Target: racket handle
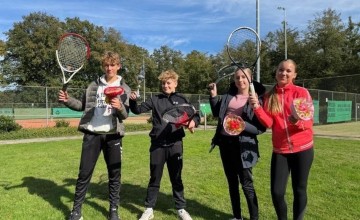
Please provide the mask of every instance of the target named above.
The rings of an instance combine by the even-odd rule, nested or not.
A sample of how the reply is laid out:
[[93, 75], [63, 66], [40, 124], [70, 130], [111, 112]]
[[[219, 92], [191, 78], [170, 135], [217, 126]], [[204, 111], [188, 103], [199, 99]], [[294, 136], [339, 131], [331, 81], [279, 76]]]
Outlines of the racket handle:
[[66, 84], [63, 84], [62, 89], [62, 91], [65, 91], [63, 92], [67, 91], [68, 85], [68, 83], [64, 83]]
[[137, 91], [136, 92], [137, 99], [138, 98], [140, 98], [141, 97], [140, 92], [140, 88], [139, 90], [140, 86], [139, 84]]
[[253, 82], [252, 84], [251, 82], [249, 88], [250, 86], [250, 92], [254, 97], [255, 94], [255, 90]]

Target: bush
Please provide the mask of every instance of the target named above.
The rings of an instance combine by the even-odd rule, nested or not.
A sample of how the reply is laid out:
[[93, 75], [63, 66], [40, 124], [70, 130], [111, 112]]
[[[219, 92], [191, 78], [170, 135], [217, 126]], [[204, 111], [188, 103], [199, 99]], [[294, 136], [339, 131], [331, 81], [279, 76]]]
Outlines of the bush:
[[22, 127], [18, 124], [15, 121], [12, 117], [8, 116], [0, 115], [0, 133], [3, 132], [8, 132], [20, 130]]
[[[48, 127], [46, 128], [32, 128], [22, 129], [18, 131], [14, 131], [3, 133], [0, 132], [0, 140], [8, 140], [27, 139], [34, 138], [61, 137], [72, 136], [83, 135], [82, 133], [78, 131], [77, 127]], [[152, 128], [151, 124], [147, 124], [143, 123], [145, 124], [129, 124], [125, 125], [126, 132], [141, 131], [148, 131]]]
[[69, 127], [70, 123], [70, 122], [63, 119], [59, 119], [61, 120], [56, 120], [55, 123], [55, 127], [59, 128], [62, 127]]

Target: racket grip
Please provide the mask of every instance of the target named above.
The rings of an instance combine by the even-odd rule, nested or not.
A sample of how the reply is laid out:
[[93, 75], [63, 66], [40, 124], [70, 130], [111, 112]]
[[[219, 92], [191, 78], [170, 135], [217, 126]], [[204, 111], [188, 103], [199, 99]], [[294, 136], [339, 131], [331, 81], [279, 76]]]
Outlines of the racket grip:
[[68, 83], [64, 83], [66, 84], [63, 84], [62, 89], [62, 91], [65, 91], [63, 92], [67, 91], [68, 85]]
[[251, 82], [249, 88], [250, 86], [250, 92], [253, 97], [255, 94], [255, 90], [253, 82], [252, 84]]

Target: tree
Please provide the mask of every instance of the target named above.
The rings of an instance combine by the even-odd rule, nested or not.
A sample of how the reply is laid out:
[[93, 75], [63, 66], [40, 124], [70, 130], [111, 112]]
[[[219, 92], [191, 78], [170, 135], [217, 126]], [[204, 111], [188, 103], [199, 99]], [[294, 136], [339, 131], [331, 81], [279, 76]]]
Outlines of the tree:
[[186, 54], [185, 61], [185, 67], [184, 69], [187, 74], [188, 85], [187, 92], [190, 93], [203, 93], [208, 92], [206, 88], [210, 81], [210, 78], [211, 74], [214, 70], [214, 68], [212, 68], [211, 61], [206, 55], [205, 53], [202, 53], [194, 50], [187, 55]]
[[183, 55], [180, 51], [176, 51], [164, 45], [159, 48], [161, 49], [154, 49], [153, 53], [150, 57], [153, 61], [155, 64], [155, 69], [153, 73], [156, 74], [156, 78], [153, 76], [156, 80], [149, 82], [150, 85], [149, 85], [151, 89], [156, 91], [159, 90], [159, 84], [157, 78], [158, 75], [162, 72], [166, 70], [173, 69], [178, 74], [180, 78], [179, 81], [178, 90], [182, 92], [185, 92], [189, 86], [188, 81], [188, 76], [187, 76], [185, 71], [184, 70], [184, 62]]
[[[328, 9], [322, 12], [322, 14], [318, 14], [314, 21], [310, 22], [308, 27], [308, 31], [305, 35], [304, 53], [308, 56], [308, 63], [302, 66], [303, 70], [307, 71], [311, 76], [311, 78], [320, 78], [340, 75], [344, 73], [342, 72], [343, 66], [343, 58], [347, 56], [344, 52], [346, 44], [346, 38], [345, 27], [340, 17], [334, 10]], [[333, 86], [336, 87], [335, 83]], [[329, 86], [327, 81], [327, 86]]]
[[52, 85], [55, 81], [55, 77], [59, 76], [58, 71], [55, 71], [56, 63], [54, 49], [56, 46], [58, 39], [58, 35], [61, 31], [62, 24], [57, 18], [41, 13], [31, 13], [29, 16], [23, 17], [24, 21], [22, 22], [15, 23], [13, 29], [6, 33], [8, 40], [6, 43], [6, 52], [2, 64], [4, 77], [7, 83], [15, 83], [19, 85]]

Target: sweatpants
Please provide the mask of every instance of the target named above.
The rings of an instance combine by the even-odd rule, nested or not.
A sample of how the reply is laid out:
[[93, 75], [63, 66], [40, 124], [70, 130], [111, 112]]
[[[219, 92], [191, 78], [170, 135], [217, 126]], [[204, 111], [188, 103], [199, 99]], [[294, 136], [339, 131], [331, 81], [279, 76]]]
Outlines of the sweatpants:
[[156, 203], [157, 198], [160, 187], [161, 180], [165, 163], [167, 164], [168, 171], [172, 187], [172, 192], [175, 204], [176, 209], [182, 209], [186, 207], [186, 202], [184, 196], [184, 188], [182, 180], [183, 156], [183, 148], [182, 141], [176, 141], [173, 145], [167, 146], [158, 146], [152, 145], [150, 148], [150, 179], [148, 184], [147, 193], [145, 201], [145, 207], [150, 208], [154, 208]]
[[80, 211], [85, 198], [96, 163], [102, 150], [107, 167], [108, 175], [108, 179], [109, 201], [111, 209], [117, 208], [120, 199], [120, 195], [119, 195], [121, 183], [120, 184], [121, 172], [121, 155], [122, 137], [118, 134], [84, 134], [82, 148], [80, 164], [79, 168], [79, 172], [76, 184], [75, 195], [73, 207], [73, 210]]

